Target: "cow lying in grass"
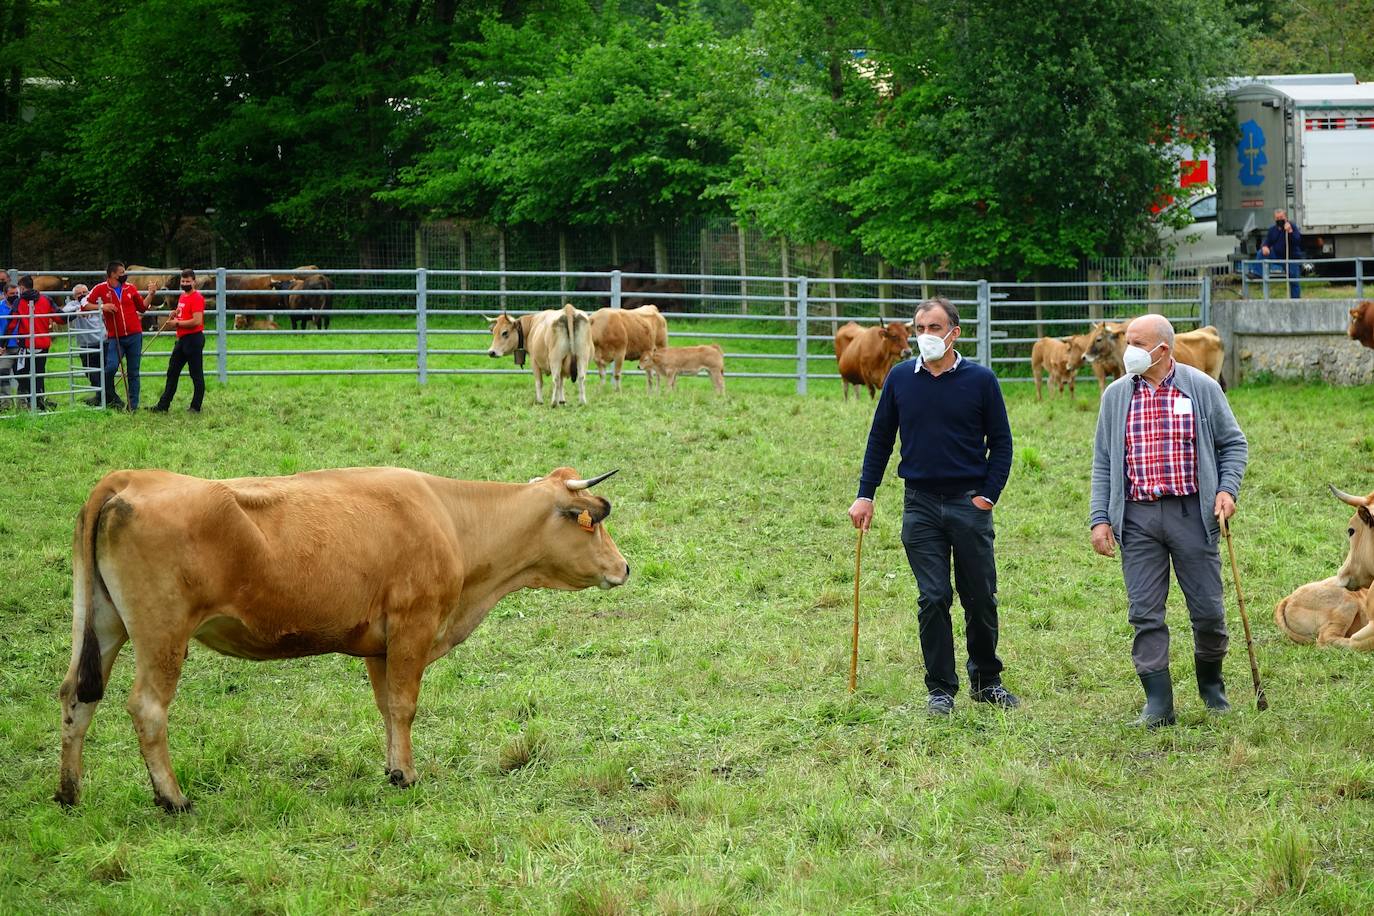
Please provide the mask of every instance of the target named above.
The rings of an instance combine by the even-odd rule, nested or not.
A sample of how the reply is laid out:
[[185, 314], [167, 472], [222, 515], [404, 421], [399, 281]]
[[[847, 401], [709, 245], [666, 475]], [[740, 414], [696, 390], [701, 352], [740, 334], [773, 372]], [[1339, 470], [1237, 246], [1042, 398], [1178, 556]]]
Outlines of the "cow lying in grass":
[[1362, 634], [1370, 622], [1364, 609], [1368, 594], [1367, 590], [1349, 590], [1340, 585], [1335, 576], [1303, 585], [1279, 602], [1275, 608], [1275, 624], [1289, 638], [1298, 644], [1338, 645], [1365, 651], [1374, 650], [1374, 633]]

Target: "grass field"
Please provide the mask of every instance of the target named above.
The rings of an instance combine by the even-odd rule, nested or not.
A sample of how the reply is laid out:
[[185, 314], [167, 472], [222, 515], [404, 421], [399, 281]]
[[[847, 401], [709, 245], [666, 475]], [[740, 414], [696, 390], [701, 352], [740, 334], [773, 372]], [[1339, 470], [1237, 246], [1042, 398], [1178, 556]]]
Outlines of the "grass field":
[[[1234, 647], [1225, 669], [1236, 714], [1209, 720], [1195, 694], [1185, 612], [1171, 603], [1180, 726], [1144, 735], [1123, 725], [1139, 708], [1119, 567], [1087, 547], [1088, 461], [1096, 398], [1035, 404], [1029, 385], [1008, 388], [1017, 451], [1011, 482], [997, 510], [1006, 682], [1025, 702], [1009, 715], [959, 701], [949, 722], [925, 717], [913, 585], [899, 542], [899, 482], [881, 488], [875, 530], [865, 542], [860, 692], [846, 696], [854, 536], [846, 518], [869, 419], [868, 403], [843, 403], [833, 382], [799, 399], [785, 382], [732, 382], [721, 400], [703, 378], [683, 381], [674, 397], [596, 394], [589, 408], [535, 409], [527, 378], [443, 378], [421, 390], [409, 379], [239, 379], [211, 388], [203, 416], [89, 413], [0, 422], [4, 485], [0, 747], [9, 763], [0, 786], [0, 912], [835, 912], [1368, 912], [1374, 909], [1374, 658], [1289, 644], [1273, 628], [1273, 603], [1299, 584], [1331, 574], [1343, 558], [1348, 510], [1324, 493], [1327, 480], [1358, 493], [1374, 488], [1371, 390], [1259, 385], [1231, 393], [1253, 453], [1234, 531], [1271, 710], [1255, 713], [1230, 583]], [[170, 722], [173, 761], [196, 812], [173, 818], [156, 809], [124, 703], [133, 670], [127, 647], [87, 742], [83, 804], [69, 812], [57, 808], [58, 688], [70, 655], [71, 530], [77, 507], [106, 470], [156, 466], [209, 477], [284, 474], [312, 468], [390, 463], [458, 477], [523, 480], [568, 463], [587, 475], [622, 468], [600, 491], [616, 504], [609, 524], [635, 575], [615, 592], [522, 592], [503, 601], [467, 643], [428, 670], [414, 732], [419, 785], [396, 791], [383, 778], [382, 731], [361, 661], [337, 656], [257, 664], [192, 647]]]

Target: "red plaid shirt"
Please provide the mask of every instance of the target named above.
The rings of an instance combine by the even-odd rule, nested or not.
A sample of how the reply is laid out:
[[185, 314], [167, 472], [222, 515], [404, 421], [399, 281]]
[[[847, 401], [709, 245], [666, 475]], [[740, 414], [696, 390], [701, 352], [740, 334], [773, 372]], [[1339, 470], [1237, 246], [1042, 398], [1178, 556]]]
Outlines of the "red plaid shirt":
[[1190, 399], [1173, 384], [1175, 371], [1172, 367], [1168, 374], [1153, 392], [1144, 379], [1136, 377], [1126, 420], [1125, 467], [1129, 486], [1127, 498], [1132, 501], [1153, 501], [1165, 496], [1183, 496], [1197, 493], [1195, 418]]

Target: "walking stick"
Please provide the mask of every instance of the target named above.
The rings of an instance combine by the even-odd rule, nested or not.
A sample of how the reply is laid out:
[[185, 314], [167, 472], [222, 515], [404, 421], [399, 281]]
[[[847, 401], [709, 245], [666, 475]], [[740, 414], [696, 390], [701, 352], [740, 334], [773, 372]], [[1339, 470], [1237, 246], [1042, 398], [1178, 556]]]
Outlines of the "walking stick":
[[1258, 710], [1263, 711], [1267, 709], [1269, 704], [1262, 686], [1252, 639], [1251, 629], [1246, 610], [1231, 533], [1226, 520], [1222, 514], [1218, 513], [1221, 529], [1227, 543], [1239, 609], [1243, 625]]
[[860, 624], [859, 611], [861, 559], [864, 528], [859, 527], [856, 548], [856, 555], [854, 585], [854, 612], [853, 621], [851, 662], [849, 678], [849, 693], [855, 692], [856, 684], [859, 644], [859, 628]]

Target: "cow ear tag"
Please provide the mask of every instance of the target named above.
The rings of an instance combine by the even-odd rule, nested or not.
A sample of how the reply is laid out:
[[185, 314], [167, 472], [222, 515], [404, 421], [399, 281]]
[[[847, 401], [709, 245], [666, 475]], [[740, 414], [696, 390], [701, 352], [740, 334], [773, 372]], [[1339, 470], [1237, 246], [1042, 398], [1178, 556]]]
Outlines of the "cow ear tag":
[[577, 518], [577, 522], [582, 529], [589, 532], [594, 530], [592, 518], [588, 510], [584, 509], [580, 513]]

